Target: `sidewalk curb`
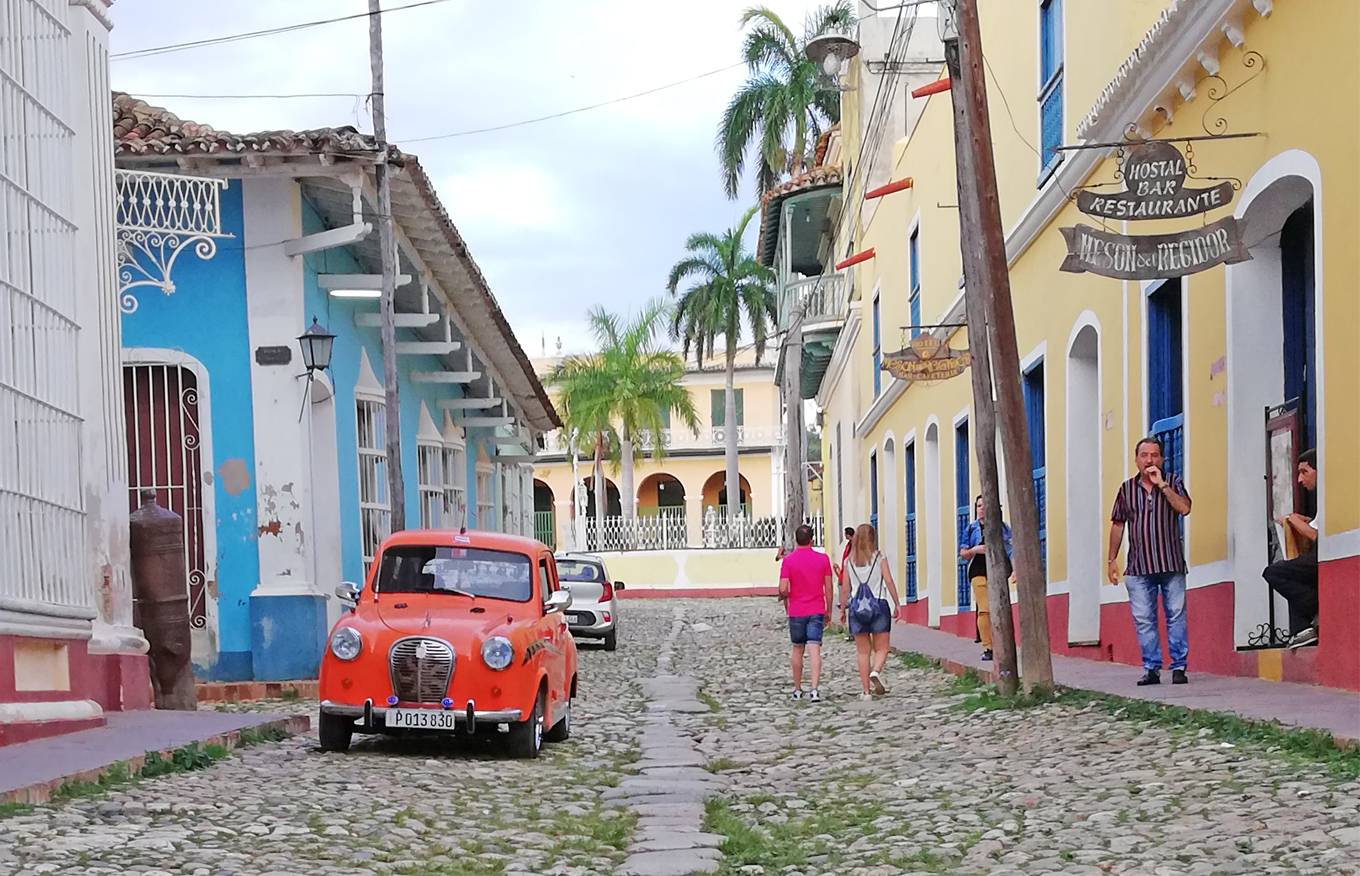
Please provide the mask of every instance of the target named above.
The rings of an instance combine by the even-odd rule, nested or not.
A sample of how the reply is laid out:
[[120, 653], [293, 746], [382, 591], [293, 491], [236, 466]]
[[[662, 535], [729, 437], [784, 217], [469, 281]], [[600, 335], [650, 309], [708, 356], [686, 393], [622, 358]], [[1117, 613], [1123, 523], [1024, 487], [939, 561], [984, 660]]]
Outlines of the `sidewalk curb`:
[[[1158, 703], [1164, 708], [1181, 708], [1227, 715], [1235, 715], [1245, 721], [1267, 724], [1274, 724], [1286, 730], [1313, 730], [1326, 734], [1340, 750], [1360, 749], [1360, 739], [1314, 727], [1292, 726], [1276, 721], [1239, 714], [1230, 709], [1216, 709], [1176, 704]], [[941, 669], [955, 676], [974, 675], [987, 684], [996, 684], [999, 676], [994, 669], [987, 669], [923, 652], [911, 652], [890, 645], [890, 651], [897, 654], [916, 653], [930, 661]], [[1080, 691], [1099, 696], [1119, 697], [1126, 700], [1138, 699], [1120, 694], [1113, 694], [1096, 689], [1058, 683], [1057, 687]], [[1144, 702], [1155, 702], [1148, 700], [1138, 700]]]
[[197, 682], [195, 686], [198, 703], [236, 703], [270, 699], [283, 699], [294, 695], [299, 699], [318, 699], [318, 680], [302, 680], [259, 682]]
[[[0, 793], [0, 803], [40, 804], [49, 802], [55, 792], [63, 786], [75, 782], [95, 782], [111, 769], [121, 766], [125, 767], [130, 777], [137, 777], [142, 771], [148, 753], [121, 760], [115, 760], [96, 768], [75, 772], [53, 779]], [[193, 741], [200, 746], [219, 745], [231, 752], [237, 748], [242, 733], [257, 733], [263, 731], [278, 731], [290, 737], [310, 731], [311, 721], [308, 716], [291, 716], [264, 722], [248, 727], [217, 734]], [[175, 749], [169, 748], [155, 752], [164, 757], [171, 756]]]

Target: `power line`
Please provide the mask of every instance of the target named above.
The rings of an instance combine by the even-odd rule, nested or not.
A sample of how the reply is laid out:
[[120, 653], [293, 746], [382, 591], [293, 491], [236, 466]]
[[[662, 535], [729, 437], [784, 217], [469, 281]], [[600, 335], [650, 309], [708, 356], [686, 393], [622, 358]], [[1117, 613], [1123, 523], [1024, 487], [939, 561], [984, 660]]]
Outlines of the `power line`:
[[382, 14], [444, 3], [450, 0], [418, 0], [405, 5], [391, 7], [379, 13], [367, 12], [276, 27], [186, 42], [146, 48], [111, 54], [110, 60], [121, 60], [146, 57], [285, 33], [346, 21], [369, 18], [375, 14]]
[[209, 94], [159, 93], [139, 93], [134, 96], [141, 98], [216, 100], [275, 99], [327, 98], [337, 97], [354, 98], [368, 98], [368, 93], [330, 92], [290, 93], [282, 94]]

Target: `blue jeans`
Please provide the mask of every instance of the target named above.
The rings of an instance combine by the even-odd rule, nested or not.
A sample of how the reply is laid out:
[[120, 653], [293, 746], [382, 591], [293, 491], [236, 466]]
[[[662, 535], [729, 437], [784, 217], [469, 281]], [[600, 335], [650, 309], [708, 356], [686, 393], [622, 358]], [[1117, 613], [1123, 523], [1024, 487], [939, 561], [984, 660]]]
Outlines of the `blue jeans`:
[[819, 614], [807, 616], [789, 617], [788, 622], [792, 644], [801, 646], [809, 644], [821, 646], [823, 639], [825, 615]]
[[1168, 648], [1170, 655], [1170, 668], [1183, 670], [1187, 667], [1188, 644], [1186, 620], [1186, 582], [1184, 573], [1160, 573], [1146, 576], [1126, 575], [1125, 580], [1144, 669], [1159, 671], [1162, 667], [1162, 653], [1158, 625], [1158, 594], [1160, 593], [1166, 618]]

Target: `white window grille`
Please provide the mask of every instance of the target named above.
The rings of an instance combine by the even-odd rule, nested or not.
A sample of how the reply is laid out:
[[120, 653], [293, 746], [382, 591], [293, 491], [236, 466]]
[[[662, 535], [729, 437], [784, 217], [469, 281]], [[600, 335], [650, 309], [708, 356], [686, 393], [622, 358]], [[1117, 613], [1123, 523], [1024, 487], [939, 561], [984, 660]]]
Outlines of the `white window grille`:
[[485, 464], [479, 464], [476, 473], [477, 528], [487, 530], [495, 528], [494, 514], [495, 510], [494, 489], [494, 474], [490, 466]]
[[385, 415], [385, 406], [381, 401], [359, 398], [356, 402], [357, 446], [359, 473], [359, 497], [362, 553], [365, 570], [371, 564], [383, 539], [390, 534], [391, 512], [388, 488]]
[[498, 464], [499, 476], [501, 487], [501, 503], [500, 531], [513, 534], [517, 529], [516, 510], [518, 506], [518, 488], [516, 478], [512, 477], [513, 467]]
[[70, 32], [61, 20], [66, 5], [32, 0], [10, 0], [0, 5], [0, 340], [0, 494], [0, 594], [28, 601], [92, 607], [94, 594], [84, 549], [84, 517], [80, 473], [80, 422], [76, 380], [78, 336], [75, 296], [96, 293], [78, 288], [74, 280], [76, 226], [71, 222], [74, 132], [62, 115], [71, 105]]
[[422, 527], [434, 529], [443, 528], [448, 525], [445, 521], [445, 499], [443, 446], [420, 441], [418, 445], [418, 487], [420, 499], [420, 518]]
[[463, 445], [449, 442], [443, 449], [444, 481], [444, 511], [447, 524], [450, 528], [460, 528], [466, 525], [467, 500], [466, 495], [466, 455]]

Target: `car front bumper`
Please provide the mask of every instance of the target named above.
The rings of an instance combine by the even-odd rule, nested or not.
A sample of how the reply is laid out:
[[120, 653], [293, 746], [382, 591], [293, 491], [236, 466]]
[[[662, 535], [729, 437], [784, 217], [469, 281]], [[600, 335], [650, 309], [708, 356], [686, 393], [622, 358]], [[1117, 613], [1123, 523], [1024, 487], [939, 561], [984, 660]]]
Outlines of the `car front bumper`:
[[[387, 708], [372, 705], [371, 701], [363, 705], [341, 704], [324, 699], [320, 704], [320, 711], [324, 714], [365, 720], [360, 729], [385, 729]], [[523, 712], [518, 709], [488, 710], [477, 710], [474, 703], [470, 713], [474, 724], [490, 724], [515, 723], [522, 720]], [[461, 709], [451, 708], [445, 711], [452, 712], [456, 724], [464, 725], [468, 722], [469, 712], [467, 708]]]

